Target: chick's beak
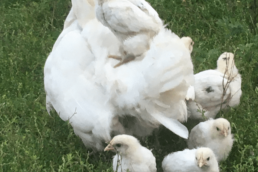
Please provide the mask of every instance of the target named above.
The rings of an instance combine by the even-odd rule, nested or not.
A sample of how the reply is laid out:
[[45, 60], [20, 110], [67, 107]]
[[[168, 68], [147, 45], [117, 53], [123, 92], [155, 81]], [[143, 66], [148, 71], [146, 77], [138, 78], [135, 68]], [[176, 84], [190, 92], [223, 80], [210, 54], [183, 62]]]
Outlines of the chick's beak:
[[225, 136], [226, 138], [228, 134], [228, 131], [227, 130], [223, 130], [221, 134]]
[[106, 148], [103, 150], [106, 151], [115, 150], [114, 147], [110, 144], [108, 144]]
[[199, 160], [198, 166], [201, 168], [204, 164], [202, 160], [200, 162]]

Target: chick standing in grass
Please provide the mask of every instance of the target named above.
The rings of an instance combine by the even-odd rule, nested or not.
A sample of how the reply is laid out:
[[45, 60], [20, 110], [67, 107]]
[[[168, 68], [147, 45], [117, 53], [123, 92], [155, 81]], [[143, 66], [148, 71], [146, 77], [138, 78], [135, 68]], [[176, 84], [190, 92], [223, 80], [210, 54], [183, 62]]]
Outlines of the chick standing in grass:
[[141, 57], [149, 48], [151, 39], [156, 35], [163, 26], [163, 23], [159, 17], [158, 13], [153, 9], [149, 3], [144, 0], [96, 0], [97, 7], [96, 10], [96, 15], [98, 19], [102, 24], [106, 26], [111, 30], [121, 43], [120, 52], [123, 57], [113, 56], [109, 56], [109, 58], [113, 58], [122, 61], [115, 66], [116, 67], [133, 60], [137, 57]]
[[219, 119], [211, 119], [207, 121], [199, 123], [199, 124], [194, 127], [191, 131], [188, 141], [188, 147], [190, 148], [194, 148], [202, 146], [211, 148], [215, 154], [217, 158], [218, 161], [225, 160], [228, 156], [232, 148], [233, 144], [233, 136], [231, 133], [231, 129], [230, 124], [227, 119], [221, 118], [217, 118]]
[[217, 69], [213, 70], [209, 70], [203, 71], [195, 75], [195, 83], [194, 87], [195, 95], [195, 101], [188, 101], [188, 117], [195, 119], [203, 119], [203, 114], [205, 118], [214, 118], [218, 112], [222, 109], [226, 108], [228, 106], [232, 107], [237, 106], [240, 102], [240, 98], [242, 94], [241, 85], [241, 75], [239, 74], [234, 62], [234, 54], [226, 52], [221, 54], [217, 61]]
[[189, 37], [182, 37], [181, 40], [189, 51], [191, 54], [193, 50], [194, 41]]
[[212, 150], [208, 148], [199, 148], [197, 149], [191, 149], [193, 150], [186, 149], [182, 151], [175, 152], [170, 154], [165, 157], [162, 163], [162, 167], [164, 172], [219, 172], [219, 168], [218, 163], [214, 154]]
[[141, 145], [137, 139], [132, 136], [126, 135], [118, 135], [113, 138], [108, 145], [104, 150], [105, 151], [109, 151], [111, 150], [116, 152], [117, 154], [114, 156], [113, 161], [113, 170], [119, 172], [125, 172], [128, 170], [131, 172], [155, 172], [157, 171], [156, 166], [156, 160], [151, 151]]

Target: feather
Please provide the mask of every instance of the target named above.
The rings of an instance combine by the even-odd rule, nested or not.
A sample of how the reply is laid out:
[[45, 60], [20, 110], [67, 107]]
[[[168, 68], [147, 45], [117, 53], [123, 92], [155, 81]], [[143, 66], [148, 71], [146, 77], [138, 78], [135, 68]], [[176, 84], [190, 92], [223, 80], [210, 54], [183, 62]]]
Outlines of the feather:
[[167, 128], [172, 131], [176, 134], [183, 138], [187, 139], [189, 134], [188, 131], [188, 129], [177, 120], [168, 118], [165, 116], [161, 115], [157, 113], [153, 114], [151, 114], [153, 118], [154, 118], [162, 124]]

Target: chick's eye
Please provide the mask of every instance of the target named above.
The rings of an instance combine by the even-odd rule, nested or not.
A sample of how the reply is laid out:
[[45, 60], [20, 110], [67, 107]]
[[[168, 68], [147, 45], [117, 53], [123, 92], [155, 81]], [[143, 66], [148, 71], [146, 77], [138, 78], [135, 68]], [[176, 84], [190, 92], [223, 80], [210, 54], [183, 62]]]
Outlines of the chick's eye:
[[119, 147], [117, 148], [121, 147], [121, 144], [116, 144], [116, 147]]
[[224, 56], [223, 60], [227, 60], [226, 56], [225, 58]]
[[217, 127], [216, 126], [217, 131], [219, 131], [221, 130]]
[[210, 157], [208, 157], [207, 160], [208, 162], [210, 159]]
[[196, 159], [197, 161], [197, 156]]
[[228, 131], [230, 129], [228, 126]]

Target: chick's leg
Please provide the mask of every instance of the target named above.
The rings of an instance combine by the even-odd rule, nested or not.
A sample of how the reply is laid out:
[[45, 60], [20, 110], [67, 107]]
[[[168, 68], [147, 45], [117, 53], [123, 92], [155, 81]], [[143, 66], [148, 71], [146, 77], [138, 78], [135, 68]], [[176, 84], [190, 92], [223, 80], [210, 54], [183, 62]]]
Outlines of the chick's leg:
[[121, 62], [116, 65], [115, 68], [120, 66], [133, 60], [137, 57], [141, 56], [143, 54], [149, 49], [150, 43], [150, 39], [148, 35], [144, 34], [138, 34], [134, 36], [129, 38], [124, 41], [121, 49], [124, 51], [122, 52], [124, 55]]
[[121, 61], [116, 65], [113, 67], [116, 68], [122, 65], [131, 61], [135, 59], [135, 56], [133, 55], [126, 55], [125, 59]]
[[123, 60], [123, 56], [124, 58], [127, 54], [126, 50], [125, 52], [122, 46], [119, 47], [119, 51], [121, 55], [122, 56], [113, 55], [109, 55], [108, 58], [112, 58], [120, 61]]
[[109, 55], [108, 58], [112, 58], [118, 60], [120, 60], [121, 62], [122, 58], [122, 57], [119, 56]]

